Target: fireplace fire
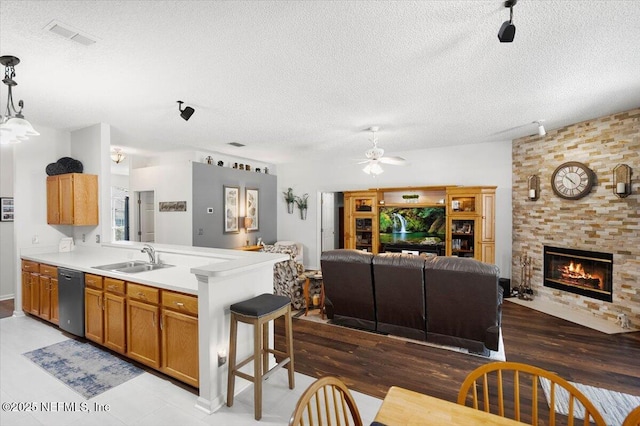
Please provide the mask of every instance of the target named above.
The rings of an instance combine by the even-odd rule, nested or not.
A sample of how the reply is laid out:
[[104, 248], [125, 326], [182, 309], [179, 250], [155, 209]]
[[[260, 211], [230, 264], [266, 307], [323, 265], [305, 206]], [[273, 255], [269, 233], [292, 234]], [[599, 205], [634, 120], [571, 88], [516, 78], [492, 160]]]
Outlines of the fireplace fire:
[[544, 246], [544, 286], [553, 288], [605, 301], [612, 302], [612, 278], [613, 254], [607, 253]]

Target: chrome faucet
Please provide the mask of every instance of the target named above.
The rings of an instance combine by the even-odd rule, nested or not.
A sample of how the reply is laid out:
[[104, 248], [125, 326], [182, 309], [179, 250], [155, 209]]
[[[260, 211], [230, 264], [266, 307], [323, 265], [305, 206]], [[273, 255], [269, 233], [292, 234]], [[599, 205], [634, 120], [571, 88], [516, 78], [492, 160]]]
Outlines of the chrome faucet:
[[151, 245], [147, 244], [146, 243], [141, 251], [141, 252], [146, 253], [148, 254], [150, 259], [150, 263], [155, 264], [156, 264], [156, 260], [155, 251], [154, 249]]

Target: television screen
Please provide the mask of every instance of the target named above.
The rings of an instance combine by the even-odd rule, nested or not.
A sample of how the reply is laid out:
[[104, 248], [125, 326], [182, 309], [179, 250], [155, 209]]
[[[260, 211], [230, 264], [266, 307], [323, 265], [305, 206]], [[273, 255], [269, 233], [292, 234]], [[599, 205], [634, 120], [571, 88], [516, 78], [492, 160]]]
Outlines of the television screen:
[[406, 243], [417, 244], [436, 244], [445, 240], [446, 224], [445, 206], [436, 206], [432, 207], [379, 207], [380, 233], [380, 244]]

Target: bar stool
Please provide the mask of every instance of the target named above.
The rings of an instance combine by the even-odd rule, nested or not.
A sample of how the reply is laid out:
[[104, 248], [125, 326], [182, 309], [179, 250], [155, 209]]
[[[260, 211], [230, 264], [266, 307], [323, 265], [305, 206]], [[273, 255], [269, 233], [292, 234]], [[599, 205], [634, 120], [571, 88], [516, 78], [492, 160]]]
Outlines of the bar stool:
[[[229, 364], [228, 373], [227, 407], [233, 406], [235, 378], [237, 376], [253, 382], [254, 386], [254, 411], [256, 420], [260, 420], [262, 416], [262, 382], [281, 367], [287, 365], [288, 372], [289, 388], [294, 390], [294, 362], [291, 312], [291, 302], [288, 297], [266, 293], [250, 299], [231, 305]], [[236, 364], [237, 328], [237, 322], [251, 324], [254, 328], [254, 351], [253, 355]], [[285, 352], [269, 348], [269, 322], [284, 315], [285, 325]], [[254, 361], [254, 376], [244, 373], [238, 370], [251, 361]], [[284, 358], [269, 371], [269, 353]]]

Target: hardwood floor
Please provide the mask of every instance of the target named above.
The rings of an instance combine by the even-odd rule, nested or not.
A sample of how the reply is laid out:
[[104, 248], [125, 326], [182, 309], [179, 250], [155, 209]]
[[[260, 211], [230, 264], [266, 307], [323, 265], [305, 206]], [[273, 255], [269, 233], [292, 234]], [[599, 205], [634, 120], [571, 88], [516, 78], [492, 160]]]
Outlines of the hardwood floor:
[[[382, 399], [390, 386], [396, 385], [451, 401], [456, 401], [459, 387], [469, 372], [488, 361], [483, 358], [430, 347], [377, 334], [307, 321], [293, 319], [294, 339], [295, 371], [318, 378], [329, 374], [339, 376], [353, 389]], [[503, 305], [502, 330], [507, 360], [531, 364], [555, 372], [567, 380], [640, 396], [640, 370], [638, 362], [640, 358], [640, 332], [609, 335], [505, 301]], [[283, 322], [276, 324], [276, 344], [281, 346], [283, 338]]]

